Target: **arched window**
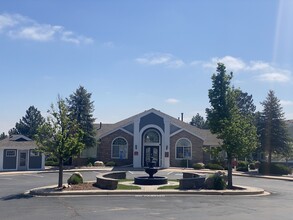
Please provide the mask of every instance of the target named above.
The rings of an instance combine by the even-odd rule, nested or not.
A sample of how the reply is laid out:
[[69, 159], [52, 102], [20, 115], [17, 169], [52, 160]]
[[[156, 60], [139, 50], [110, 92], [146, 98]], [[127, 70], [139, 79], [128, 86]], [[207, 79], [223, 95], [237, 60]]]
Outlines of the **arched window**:
[[127, 159], [128, 157], [128, 145], [127, 141], [123, 138], [121, 137], [119, 137], [115, 139], [114, 140], [112, 143], [112, 153], [111, 157], [115, 159]]
[[144, 143], [160, 143], [160, 138], [159, 133], [155, 130], [151, 129], [153, 130], [149, 130], [145, 133], [144, 138]]
[[192, 157], [192, 146], [190, 140], [186, 138], [182, 138], [178, 140], [176, 144], [176, 159], [191, 159]]

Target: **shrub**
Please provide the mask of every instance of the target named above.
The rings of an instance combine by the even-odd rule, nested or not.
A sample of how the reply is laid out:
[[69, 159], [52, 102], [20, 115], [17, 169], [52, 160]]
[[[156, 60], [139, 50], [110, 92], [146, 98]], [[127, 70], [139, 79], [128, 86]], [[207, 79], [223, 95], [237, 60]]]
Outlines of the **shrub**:
[[[180, 161], [180, 167], [187, 167], [187, 160], [185, 159], [184, 159]], [[188, 162], [188, 166], [191, 166], [191, 162], [189, 159]]]
[[198, 169], [204, 169], [204, 164], [202, 163], [196, 163], [192, 165], [193, 168], [197, 170]]
[[90, 161], [87, 165], [87, 167], [92, 167], [93, 166], [91, 162]]
[[205, 167], [205, 168], [213, 170], [223, 170], [224, 169], [221, 165], [217, 164], [216, 164], [208, 163], [210, 164], [206, 164]]
[[248, 167], [244, 167], [240, 166], [239, 168], [238, 166], [236, 170], [239, 171], [244, 172], [248, 172]]
[[81, 174], [82, 173], [76, 172], [72, 174], [67, 181], [68, 184], [70, 185], [74, 185], [83, 183], [83, 178]]
[[217, 172], [217, 173], [211, 175], [206, 179], [204, 184], [204, 188], [209, 189], [221, 190], [226, 189], [227, 183], [227, 178], [225, 174], [226, 173], [221, 172]]
[[110, 161], [106, 162], [105, 166], [115, 166], [117, 164], [113, 161]]
[[248, 164], [250, 164], [246, 161], [238, 161], [238, 163], [237, 167], [248, 167]]
[[281, 175], [285, 175], [292, 174], [292, 169], [284, 165], [278, 164], [271, 164], [269, 168], [268, 163], [264, 162], [266, 163], [261, 163], [259, 169], [259, 173], [262, 174], [266, 174]]
[[271, 174], [280, 175], [285, 175], [292, 174], [292, 169], [284, 165], [278, 164], [271, 164], [270, 171]]
[[45, 166], [58, 166], [59, 164], [58, 163], [58, 159], [56, 157], [50, 156], [48, 157], [47, 157], [45, 162]]

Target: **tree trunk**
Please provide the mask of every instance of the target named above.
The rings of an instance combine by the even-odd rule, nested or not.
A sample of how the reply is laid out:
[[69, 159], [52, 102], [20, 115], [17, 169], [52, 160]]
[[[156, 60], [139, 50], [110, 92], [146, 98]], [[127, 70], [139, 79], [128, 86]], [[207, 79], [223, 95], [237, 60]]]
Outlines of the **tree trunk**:
[[61, 188], [63, 185], [63, 159], [61, 158], [59, 158], [59, 173], [58, 184], [58, 188]]
[[233, 189], [232, 174], [232, 157], [228, 157], [227, 160], [228, 176], [228, 184], [227, 188], [229, 189]]

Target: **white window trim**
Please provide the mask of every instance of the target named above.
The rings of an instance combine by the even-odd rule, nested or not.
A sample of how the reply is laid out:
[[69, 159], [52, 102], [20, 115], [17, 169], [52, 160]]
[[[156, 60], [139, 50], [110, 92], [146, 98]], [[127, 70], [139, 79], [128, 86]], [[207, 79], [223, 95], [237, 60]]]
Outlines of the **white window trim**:
[[39, 157], [40, 156], [40, 152], [36, 151], [33, 149], [31, 149], [30, 152], [30, 157]]
[[[159, 146], [161, 143], [161, 137], [160, 133], [155, 129], [151, 128], [150, 129], [146, 129], [143, 136], [143, 144], [149, 146]], [[153, 131], [157, 133], [159, 140], [158, 142], [145, 142], [145, 138], [147, 133], [151, 131]]]
[[[178, 160], [187, 160], [185, 159], [191, 160], [192, 158], [192, 142], [187, 138], [180, 138], [176, 141], [175, 146], [175, 159]], [[182, 140], [183, 139], [187, 140], [190, 144], [191, 157], [187, 158], [182, 157], [184, 158], [178, 158], [177, 155], [177, 145], [180, 140]], [[183, 151], [184, 153], [184, 150]]]
[[114, 157], [113, 154], [113, 144], [115, 140], [121, 138], [125, 140], [126, 142], [126, 146], [125, 144], [127, 151], [125, 156], [126, 157], [120, 160], [123, 160], [128, 159], [128, 141], [123, 137], [119, 136], [119, 137], [114, 138], [111, 144], [111, 159], [120, 159], [119, 155], [118, 157]]
[[[16, 150], [14, 149], [7, 149], [5, 155], [5, 157], [16, 157], [17, 153], [16, 155]], [[8, 155], [8, 152], [14, 152], [14, 155]]]

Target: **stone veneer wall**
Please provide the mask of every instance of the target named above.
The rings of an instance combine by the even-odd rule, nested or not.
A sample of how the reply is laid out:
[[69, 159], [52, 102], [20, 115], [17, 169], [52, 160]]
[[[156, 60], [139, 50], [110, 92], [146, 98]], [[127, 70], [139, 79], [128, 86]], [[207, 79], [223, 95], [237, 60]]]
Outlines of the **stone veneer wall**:
[[181, 138], [186, 138], [190, 140], [192, 144], [192, 159], [190, 162], [189, 166], [191, 167], [193, 163], [197, 163], [201, 162], [202, 163], [204, 158], [203, 157], [203, 148], [202, 150], [203, 144], [203, 140], [185, 131], [181, 131], [170, 138], [170, 166], [181, 166], [182, 164], [182, 160], [176, 159], [176, 151], [175, 147], [177, 140], [179, 140]]
[[[98, 147], [97, 160], [104, 161], [102, 162], [106, 163], [110, 161], [114, 161], [116, 164], [117, 165], [125, 165], [132, 164], [133, 162], [133, 136], [121, 130], [118, 130], [102, 138]], [[126, 139], [128, 143], [128, 158], [126, 159], [115, 159], [111, 158], [111, 146], [114, 139], [118, 137], [122, 137]]]

